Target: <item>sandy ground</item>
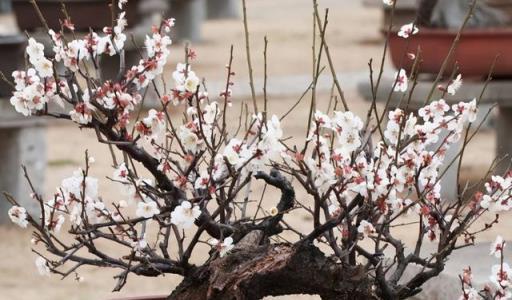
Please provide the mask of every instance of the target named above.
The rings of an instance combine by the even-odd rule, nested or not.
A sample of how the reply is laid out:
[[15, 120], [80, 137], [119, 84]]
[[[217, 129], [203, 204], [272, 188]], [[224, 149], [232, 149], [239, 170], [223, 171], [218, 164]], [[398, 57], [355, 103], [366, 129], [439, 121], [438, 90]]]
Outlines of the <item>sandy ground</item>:
[[[168, 276], [157, 278], [147, 278], [129, 277], [128, 283], [122, 292], [117, 294], [109, 293], [115, 283], [112, 277], [116, 273], [109, 270], [83, 269], [80, 273], [87, 280], [79, 284], [70, 279], [62, 281], [57, 277], [43, 278], [37, 275], [33, 261], [35, 257], [30, 250], [30, 232], [5, 226], [0, 228], [0, 253], [3, 258], [0, 262], [0, 299], [38, 299], [42, 300], [63, 299], [106, 299], [128, 295], [168, 294], [179, 281], [177, 276]], [[263, 37], [267, 35], [270, 41], [269, 52], [269, 77], [309, 74], [311, 70], [311, 5], [309, 0], [251, 0], [249, 9], [250, 25], [252, 34], [255, 76], [261, 78]], [[357, 0], [323, 0], [321, 5], [330, 8], [330, 27], [328, 37], [333, 58], [339, 72], [348, 72], [366, 70], [368, 59], [380, 57], [381, 40], [377, 30], [380, 20], [380, 11], [362, 7]], [[67, 124], [55, 122], [48, 127], [48, 166], [45, 192], [50, 195], [63, 178], [67, 177], [82, 163], [85, 149], [97, 159], [91, 172], [95, 177], [104, 178], [112, 173], [109, 151], [105, 145], [97, 144], [94, 132], [80, 130]], [[193, 46], [198, 52], [198, 61], [194, 69], [202, 76], [221, 81], [224, 75], [224, 62], [228, 57], [228, 49], [231, 44], [235, 45], [234, 69], [237, 73], [237, 84], [246, 84], [247, 77], [241, 20], [207, 22], [204, 26], [204, 42]], [[463, 169], [465, 178], [477, 178], [493, 158], [495, 138], [491, 131], [479, 135], [469, 151]], [[290, 117], [285, 129], [285, 135], [297, 137], [304, 134], [307, 105], [304, 101]], [[271, 99], [269, 103], [271, 109], [279, 115], [286, 111], [299, 97], [300, 93], [294, 93], [289, 96]], [[352, 86], [345, 91], [352, 110], [361, 115], [365, 112], [366, 105]], [[303, 212], [287, 216], [287, 221], [302, 230], [310, 231], [310, 220]], [[104, 182], [99, 189], [104, 198], [115, 202], [120, 196], [115, 186]], [[482, 236], [481, 240], [492, 240], [497, 230], [509, 227], [512, 222], [504, 218], [499, 228]], [[404, 227], [398, 230], [407, 245], [414, 238], [409, 227]], [[275, 191], [269, 191], [265, 198], [264, 207], [271, 207], [276, 195]], [[327, 106], [328, 94], [321, 93], [319, 105]], [[179, 60], [180, 50], [176, 45], [175, 54], [171, 59], [171, 65]], [[316, 299], [308, 296], [301, 297], [291, 296], [282, 299]], [[236, 98], [235, 102], [247, 100], [243, 98]], [[256, 195], [261, 186], [255, 188]]]

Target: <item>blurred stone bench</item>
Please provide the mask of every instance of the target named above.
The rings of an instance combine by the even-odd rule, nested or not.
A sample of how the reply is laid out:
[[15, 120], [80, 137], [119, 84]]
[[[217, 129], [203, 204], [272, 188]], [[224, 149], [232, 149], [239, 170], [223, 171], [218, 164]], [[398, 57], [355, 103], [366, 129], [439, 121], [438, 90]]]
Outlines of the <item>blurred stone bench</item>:
[[[31, 191], [29, 186], [24, 177], [22, 165], [26, 166], [32, 182], [38, 193], [44, 193], [45, 174], [47, 161], [46, 148], [46, 135], [45, 120], [41, 118], [27, 118], [16, 112], [10, 103], [8, 97], [2, 97], [0, 100], [0, 145], [0, 156], [2, 163], [0, 170], [0, 192], [7, 192], [16, 198], [20, 204], [36, 216], [39, 215], [39, 205], [30, 197]], [[2, 194], [0, 201], [0, 223], [10, 223], [7, 213], [10, 206]]]
[[[497, 135], [496, 156], [501, 157], [512, 154], [512, 141], [509, 130], [512, 130], [512, 80], [494, 80], [489, 83], [481, 102], [481, 108], [479, 112], [479, 116], [473, 128], [477, 126], [487, 112], [487, 109], [493, 104], [498, 104], [498, 115], [493, 125]], [[463, 85], [457, 92], [455, 96], [445, 95], [444, 99], [449, 105], [463, 101], [469, 101], [480, 96], [485, 83], [482, 81], [470, 81], [469, 79], [464, 81]], [[409, 111], [415, 111], [422, 107], [431, 89], [433, 82], [429, 80], [421, 80], [416, 86], [409, 105]], [[456, 181], [457, 166], [450, 168], [442, 180], [442, 192], [443, 196], [453, 200], [455, 196], [457, 184]], [[376, 99], [378, 103], [385, 104], [388, 98], [390, 90], [393, 85], [393, 79], [389, 78], [383, 78], [380, 85]], [[372, 96], [370, 83], [366, 81], [358, 84], [358, 91], [366, 101], [372, 101]], [[408, 96], [400, 103], [403, 93], [394, 92], [391, 96], [390, 101], [390, 108], [404, 108]], [[461, 145], [458, 147], [455, 145], [448, 150], [445, 161], [450, 162], [457, 156]], [[504, 172], [508, 166], [508, 163], [504, 162], [494, 171], [498, 174]], [[433, 95], [433, 99], [437, 100], [441, 98], [442, 92], [436, 89]]]

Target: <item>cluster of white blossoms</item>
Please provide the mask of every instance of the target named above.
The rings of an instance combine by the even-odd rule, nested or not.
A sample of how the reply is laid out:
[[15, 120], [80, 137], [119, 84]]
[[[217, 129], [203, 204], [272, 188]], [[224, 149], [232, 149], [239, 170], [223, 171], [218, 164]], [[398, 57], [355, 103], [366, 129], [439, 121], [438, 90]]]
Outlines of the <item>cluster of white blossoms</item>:
[[198, 89], [200, 81], [195, 72], [191, 70], [191, 66], [188, 64], [178, 63], [176, 69], [172, 75], [175, 82], [175, 86], [172, 91], [172, 95], [171, 99], [175, 105], [181, 102], [186, 99], [190, 98], [190, 96], [195, 94]]
[[394, 78], [396, 78], [395, 82], [394, 91], [396, 92], [400, 92], [405, 93], [408, 89], [408, 79], [406, 71], [404, 69], [400, 69], [395, 75]]
[[[128, 72], [126, 76], [128, 80], [132, 80], [137, 85], [138, 89], [146, 87], [159, 75], [162, 73], [170, 52], [169, 48], [172, 42], [169, 36], [156, 31], [150, 36], [146, 36], [145, 45], [147, 54], [147, 58], [141, 59], [138, 65], [131, 68]], [[165, 28], [169, 28], [175, 24], [171, 20], [163, 23], [166, 24], [170, 24], [165, 26]]]
[[[114, 27], [105, 27], [101, 36], [93, 31], [80, 39], [66, 41], [61, 32], [49, 31], [53, 45], [53, 60], [45, 57], [43, 45], [30, 37], [27, 49], [29, 61], [33, 67], [26, 71], [15, 71], [13, 75], [16, 85], [16, 91], [10, 101], [17, 111], [27, 116], [44, 109], [46, 104], [53, 100], [62, 106], [63, 99], [72, 99], [71, 94], [65, 80], [55, 83], [54, 72], [54, 63], [62, 63], [69, 71], [78, 72], [80, 68], [86, 68], [85, 62], [94, 60], [96, 65], [99, 58], [103, 55], [113, 56], [119, 54], [123, 51], [126, 40], [125, 30], [127, 26], [126, 12], [122, 11], [118, 15]], [[120, 128], [124, 128], [129, 121], [129, 113], [141, 101], [141, 95], [137, 92], [128, 91], [131, 83], [137, 84], [138, 89], [145, 87], [154, 79], [163, 72], [163, 68], [167, 61], [171, 41], [168, 35], [161, 33], [157, 28], [154, 32], [146, 37], [145, 46], [147, 57], [140, 60], [139, 64], [128, 69], [125, 75], [125, 84], [117, 84], [107, 81], [100, 87], [90, 87], [81, 91], [79, 101], [75, 101], [74, 108], [69, 114], [74, 122], [85, 125], [89, 124], [92, 120], [92, 115], [96, 108], [94, 104], [103, 106], [105, 109], [117, 112]], [[174, 18], [162, 22], [162, 31], [167, 33], [174, 24]], [[74, 26], [68, 21], [64, 23], [69, 30], [74, 30]], [[126, 2], [119, 2], [119, 6], [123, 7]], [[76, 93], [79, 88], [73, 87]]]
[[[211, 102], [210, 104], [206, 104], [201, 112], [198, 112], [195, 107], [189, 107], [187, 110], [187, 115], [190, 119], [189, 121], [181, 125], [180, 126], [177, 131], [177, 136], [179, 139], [184, 151], [191, 154], [195, 154], [202, 150], [204, 150], [207, 144], [211, 144], [213, 136], [215, 123], [220, 113], [218, 102]], [[164, 157], [161, 161], [163, 165], [168, 163]], [[175, 103], [183, 103], [179, 101]]]
[[151, 199], [147, 199], [139, 202], [137, 207], [136, 216], [146, 218], [151, 218], [156, 215], [160, 213], [157, 202]]
[[27, 217], [27, 212], [25, 208], [17, 206], [14, 206], [9, 209], [8, 214], [12, 222], [23, 228], [26, 228], [28, 224]]
[[191, 204], [189, 201], [183, 201], [180, 205], [175, 208], [171, 214], [171, 223], [181, 228], [186, 229], [191, 228], [195, 220], [200, 217], [201, 212], [200, 208], [196, 205]]
[[[400, 92], [404, 93], [408, 91], [408, 78], [406, 70], [400, 69], [393, 78], [395, 78], [393, 85], [395, 92]], [[462, 75], [458, 74], [454, 79], [450, 81], [447, 87], [439, 86], [438, 88], [444, 91], [453, 96], [455, 95], [462, 85]], [[410, 38], [410, 37], [419, 33], [419, 28], [413, 23], [402, 25], [397, 34], [400, 37], [406, 39]], [[416, 55], [413, 53], [407, 53], [406, 57], [413, 61], [416, 59]], [[384, 4], [389, 5], [393, 5], [394, 0], [383, 0]]]
[[[360, 134], [362, 122], [358, 117], [349, 112], [335, 112], [332, 119], [320, 112], [316, 112], [314, 125], [309, 138], [315, 149], [310, 156], [296, 158], [298, 165], [303, 160], [311, 174], [314, 189], [326, 198], [331, 199], [331, 216], [336, 215], [339, 210], [338, 201], [334, 198], [335, 194], [341, 195], [343, 199], [354, 199], [357, 194], [376, 202], [383, 215], [399, 213], [407, 207], [425, 215], [424, 219], [431, 239], [436, 239], [438, 227], [438, 221], [429, 216], [429, 206], [418, 207], [407, 197], [416, 187], [432, 205], [441, 202], [439, 174], [444, 161], [446, 150], [454, 143], [460, 140], [465, 125], [475, 121], [477, 112], [476, 100], [469, 102], [463, 102], [450, 106], [443, 99], [433, 102], [419, 110], [419, 118], [398, 109], [389, 112], [389, 119], [383, 134], [385, 138], [374, 147], [371, 158], [364, 149], [365, 145]], [[511, 193], [509, 179], [503, 180], [498, 184], [495, 177], [488, 185], [489, 196], [507, 198]], [[371, 224], [361, 223], [360, 231], [366, 235], [371, 231]], [[490, 205], [496, 206], [499, 200], [495, 197]], [[504, 189], [508, 193], [501, 193]]]
[[26, 50], [27, 56], [28, 54], [29, 61], [34, 67], [38, 73], [41, 78], [53, 77], [53, 63], [44, 56], [44, 45], [35, 41], [33, 38], [30, 38]]
[[503, 252], [506, 244], [504, 240], [499, 235], [496, 240], [491, 247], [491, 254], [500, 259], [500, 263], [492, 266], [490, 280], [498, 290], [497, 294], [499, 295], [498, 299], [508, 299], [512, 298], [512, 294], [510, 288], [512, 285], [512, 269], [507, 263], [503, 262]]
[[30, 68], [26, 71], [14, 71], [12, 75], [14, 79], [15, 86], [15, 90], [12, 97], [10, 98], [10, 102], [18, 112], [26, 116], [31, 116], [34, 112], [43, 110], [48, 103], [52, 102], [61, 106], [62, 102], [61, 95], [69, 96], [69, 91], [67, 83], [62, 80], [56, 83], [53, 77], [49, 78], [45, 78], [42, 82], [37, 70], [33, 68]]
[[512, 209], [512, 173], [507, 173], [505, 177], [494, 175], [485, 185], [485, 193], [478, 193], [475, 198], [475, 201], [478, 201], [479, 205], [483, 208], [488, 209], [492, 212], [497, 212], [508, 211]]
[[373, 225], [369, 222], [365, 220], [362, 220], [360, 223], [359, 227], [358, 225], [358, 232], [362, 234], [363, 234], [364, 237], [366, 237], [374, 233], [375, 233], [375, 229]]
[[498, 259], [499, 263], [492, 266], [489, 278], [491, 285], [486, 285], [485, 288], [480, 291], [475, 288], [472, 283], [473, 278], [471, 269], [470, 267], [463, 269], [463, 275], [459, 277], [461, 278], [463, 292], [459, 299], [460, 300], [500, 299], [501, 300], [512, 299], [512, 293], [510, 289], [512, 286], [512, 269], [508, 263], [504, 262], [504, 251], [506, 243], [501, 236], [497, 236], [496, 240], [491, 244], [490, 255], [494, 256]]
[[[419, 109], [417, 116], [398, 109], [389, 111], [387, 123], [374, 135], [380, 134], [382, 139], [374, 143], [372, 134], [361, 118], [349, 111], [315, 112], [304, 145], [289, 146], [284, 144], [280, 117], [260, 112], [247, 117], [246, 131], [241, 134], [228, 132], [225, 119], [230, 103], [231, 91], [227, 87], [220, 95], [220, 101], [216, 101], [200, 90], [201, 81], [188, 62], [178, 63], [172, 75], [174, 81], [170, 90], [162, 93], [162, 110], [153, 109], [139, 115], [132, 126], [133, 113], [142, 100], [141, 91], [162, 73], [170, 52], [171, 40], [167, 34], [174, 24], [173, 18], [163, 21], [145, 40], [145, 57], [114, 81], [95, 78], [93, 85], [84, 88], [77, 82], [71, 87], [54, 77], [54, 63], [63, 64], [69, 72], [83, 73], [85, 60], [97, 60], [99, 56], [120, 54], [126, 40], [124, 32], [126, 25], [125, 13], [121, 11], [113, 28], [106, 28], [104, 37], [92, 32], [82, 39], [67, 41], [58, 33], [50, 31], [55, 55], [52, 61], [44, 56], [44, 47], [31, 38], [27, 48], [31, 69], [13, 72], [16, 88], [11, 101], [17, 111], [27, 116], [44, 111], [48, 103], [66, 101], [73, 105], [68, 118], [84, 127], [103, 126], [101, 117], [106, 116], [115, 142], [132, 147], [134, 152], [144, 154], [144, 159], [136, 159], [156, 176], [152, 179], [140, 177], [127, 154], [123, 163], [116, 163], [111, 179], [121, 187], [115, 199], [104, 200], [99, 196], [97, 179], [89, 175], [89, 164], [62, 181], [52, 198], [44, 202], [40, 218], [45, 231], [57, 236], [67, 221], [71, 231], [82, 232], [92, 225], [107, 229], [138, 255], [151, 252], [147, 249], [156, 243], [146, 240], [145, 225], [175, 226], [180, 235], [214, 214], [207, 212], [207, 206], [216, 202], [229, 185], [233, 190], [259, 171], [267, 173], [274, 167], [294, 176], [319, 203], [325, 203], [330, 218], [342, 217], [343, 207], [360, 198], [376, 207], [375, 215], [351, 224], [351, 217], [340, 220], [343, 235], [349, 227], [357, 228], [360, 238], [372, 237], [378, 228], [377, 222], [385, 216], [396, 216], [404, 212], [421, 215], [430, 241], [439, 238], [440, 222], [451, 222], [449, 217], [438, 219], [431, 212], [441, 201], [440, 171], [448, 147], [460, 140], [466, 125], [476, 120], [477, 100], [449, 105], [442, 98]], [[512, 206], [512, 173], [503, 177], [495, 176], [486, 184], [486, 190], [471, 201], [471, 209], [478, 211], [508, 211]], [[208, 242], [223, 257], [235, 247], [233, 237], [220, 235]], [[15, 206], [8, 211], [13, 222], [25, 228], [31, 220], [23, 207]], [[185, 106], [182, 123], [171, 124], [168, 103]], [[395, 91], [405, 93], [409, 87], [406, 71], [402, 69], [396, 74]], [[454, 95], [463, 83], [459, 74], [446, 89], [447, 94]], [[50, 263], [41, 257], [35, 262], [42, 275], [50, 273]], [[403, 26], [399, 36], [407, 38], [419, 31], [413, 24]], [[495, 283], [503, 287], [508, 283], [503, 274], [493, 271]], [[271, 207], [270, 216], [285, 214], [276, 207]], [[176, 188], [180, 197], [166, 197], [166, 193]], [[508, 272], [508, 265], [502, 264], [500, 270]], [[421, 200], [411, 199], [414, 190]], [[164, 191], [162, 181], [172, 187]], [[123, 8], [127, 1], [119, 1], [119, 7]], [[246, 195], [248, 200], [251, 189], [249, 184]], [[393, 5], [395, 1], [385, 0], [386, 4]]]
[[166, 123], [165, 116], [164, 112], [155, 110], [156, 109], [150, 109], [147, 116], [140, 121], [135, 124], [135, 128], [137, 132], [143, 136], [149, 138], [147, 139], [153, 140], [164, 134], [166, 129]]
[[109, 213], [98, 194], [98, 179], [90, 176], [86, 175], [82, 169], [77, 169], [72, 176], [64, 179], [54, 195], [53, 198], [46, 202], [44, 216], [47, 223], [51, 224], [56, 221], [60, 214], [68, 214], [70, 223], [79, 226], [83, 225], [83, 215], [88, 217], [87, 222], [94, 223], [102, 222], [106, 220]]
[[[246, 175], [253, 172], [265, 170], [272, 161], [277, 161], [287, 157], [284, 146], [280, 143], [283, 133], [278, 116], [272, 115], [265, 124], [261, 114], [253, 115], [252, 127], [249, 131], [249, 136], [243, 140], [232, 138], [224, 149], [222, 154], [218, 154], [215, 160], [213, 179], [215, 181], [220, 181], [223, 177], [227, 175], [229, 168], [240, 170]], [[254, 134], [258, 132], [262, 133], [257, 136]]]
[[[113, 28], [107, 27], [103, 29], [104, 35], [101, 36], [94, 32], [89, 33], [82, 39], [78, 39], [66, 42], [62, 34], [50, 29], [49, 32], [53, 42], [53, 50], [56, 62], [63, 62], [64, 66], [75, 72], [78, 70], [80, 62], [84, 60], [94, 59], [103, 54], [111, 56], [115, 55], [124, 48], [126, 37], [124, 31], [128, 24], [125, 17], [126, 13], [123, 11], [119, 13], [116, 24]], [[67, 28], [73, 31], [72, 25]]]
[[220, 257], [224, 257], [227, 254], [234, 248], [233, 239], [234, 238], [228, 237], [222, 241], [216, 240], [218, 239], [213, 239], [213, 238], [208, 241], [209, 244], [216, 249], [219, 253]]

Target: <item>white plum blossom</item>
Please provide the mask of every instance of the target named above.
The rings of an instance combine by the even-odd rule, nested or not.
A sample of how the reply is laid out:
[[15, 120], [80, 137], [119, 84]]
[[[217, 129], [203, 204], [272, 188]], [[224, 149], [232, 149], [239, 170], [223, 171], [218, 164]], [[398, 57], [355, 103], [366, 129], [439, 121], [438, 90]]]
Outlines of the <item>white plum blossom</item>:
[[[92, 200], [96, 200], [98, 196], [98, 179], [88, 176], [84, 178], [83, 171], [82, 169], [79, 169], [74, 172], [72, 176], [63, 180], [61, 184], [61, 187], [65, 197], [72, 197], [76, 199], [81, 199], [81, 197], [88, 198]], [[85, 191], [85, 193], [82, 192]]]
[[150, 218], [160, 213], [157, 202], [153, 200], [149, 199], [145, 200], [147, 201], [142, 201], [138, 203], [136, 213], [137, 217]]
[[[46, 220], [47, 226], [51, 231], [55, 233], [59, 233], [61, 228], [65, 221], [65, 217], [63, 215], [59, 214], [55, 219], [50, 221], [48, 217]], [[49, 216], [52, 214], [47, 214], [45, 215]]]
[[491, 276], [490, 277], [490, 281], [496, 285], [498, 287], [504, 288], [510, 286], [512, 278], [512, 270], [508, 264], [506, 263], [502, 263], [504, 264], [500, 264], [492, 266]]
[[471, 123], [475, 121], [476, 121], [478, 110], [476, 98], [471, 101], [469, 102], [459, 102], [458, 104], [454, 104], [452, 107], [453, 112], [457, 115], [460, 115], [462, 121], [467, 121]]
[[26, 72], [22, 71], [15, 71], [12, 75], [16, 84], [16, 90], [10, 100], [11, 105], [15, 107], [16, 111], [26, 116], [30, 116], [34, 111], [38, 111], [43, 109], [45, 105], [54, 94], [52, 90], [45, 91], [45, 86], [41, 83], [41, 79], [37, 75], [35, 69], [29, 68]]
[[331, 119], [327, 115], [320, 111], [316, 111], [314, 115], [315, 122], [317, 123], [319, 127], [328, 128], [332, 127], [331, 126]]
[[45, 58], [41, 58], [41, 59], [37, 61], [33, 64], [35, 69], [37, 70], [40, 76], [44, 78], [53, 76], [53, 63], [49, 60]]
[[124, 183], [128, 183], [129, 181], [129, 171], [124, 162], [120, 164], [119, 164], [113, 173], [113, 180]]
[[126, 4], [127, 4], [128, 0], [118, 0], [118, 7], [121, 11], [123, 8]]
[[505, 247], [506, 244], [502, 237], [498, 235], [494, 243], [491, 244], [490, 253], [490, 255], [494, 255], [495, 257], [499, 258], [503, 255], [503, 251]]
[[165, 20], [164, 19], [163, 24], [164, 29], [166, 32], [170, 32], [171, 28], [175, 26], [175, 18], [170, 18]]
[[150, 109], [147, 116], [142, 121], [138, 122], [135, 126], [136, 130], [142, 135], [146, 136], [150, 139], [155, 139], [160, 136], [165, 132], [166, 126], [165, 116], [163, 112], [154, 109]]
[[347, 111], [348, 112], [334, 112], [335, 117], [331, 119], [333, 129], [336, 133], [338, 144], [341, 146], [338, 149], [342, 155], [349, 155], [355, 150], [360, 147], [361, 143], [360, 132], [363, 128], [363, 124], [362, 120], [351, 112]]
[[12, 222], [16, 224], [22, 228], [26, 228], [28, 224], [27, 217], [27, 212], [25, 208], [17, 206], [14, 206], [9, 209], [8, 214]]
[[158, 76], [162, 74], [169, 54], [170, 54], [169, 47], [173, 41], [166, 35], [162, 35], [155, 31], [151, 36], [146, 36], [146, 40], [144, 42], [148, 58], [140, 60], [138, 65], [132, 67], [128, 73], [128, 78], [133, 78], [135, 83], [139, 89], [149, 86], [147, 85]]
[[28, 44], [26, 51], [30, 62], [34, 67], [41, 77], [53, 77], [53, 63], [44, 56], [44, 45], [37, 42], [34, 38], [30, 38]]
[[275, 207], [271, 207], [269, 211], [270, 216], [274, 216], [273, 217], [278, 215], [279, 213], [279, 212], [278, 208], [274, 206]]
[[187, 91], [191, 93], [195, 93], [197, 90], [200, 82], [199, 78], [194, 74], [196, 73], [191, 72], [186, 78], [184, 86]]
[[33, 38], [29, 38], [28, 43], [28, 45], [26, 49], [26, 52], [29, 58], [29, 61], [33, 64], [38, 60], [39, 60], [44, 57], [44, 45], [40, 43], [39, 43]]
[[450, 106], [448, 105], [444, 99], [439, 99], [441, 100], [431, 102], [430, 104], [419, 109], [418, 114], [419, 116], [423, 118], [424, 121], [432, 121], [436, 123], [440, 122], [450, 110]]
[[459, 75], [448, 85], [447, 90], [448, 94], [453, 95], [451, 96], [455, 95], [462, 85], [462, 76], [461, 74], [457, 74]]
[[394, 85], [394, 91], [396, 92], [400, 92], [405, 93], [408, 89], [408, 78], [405, 70], [404, 69], [400, 69], [399, 72], [396, 73], [394, 77], [396, 80], [396, 81]]
[[398, 36], [404, 38], [408, 38], [413, 35], [417, 34], [419, 31], [419, 29], [412, 23], [404, 25], [403, 25], [398, 33]]
[[188, 151], [192, 153], [197, 153], [197, 152], [200, 148], [201, 144], [201, 140], [199, 138], [196, 133], [187, 126], [180, 126], [180, 127], [177, 133], [181, 143], [186, 151]]
[[146, 239], [146, 235], [145, 234], [141, 237], [137, 238], [132, 241], [131, 240], [131, 245], [136, 252], [140, 253], [145, 249], [148, 247], [148, 243]]
[[219, 106], [217, 102], [213, 102], [205, 106], [203, 113], [203, 117], [204, 121], [206, 124], [210, 124], [214, 123], [215, 120], [220, 114]]
[[358, 232], [362, 234], [363, 234], [364, 237], [366, 237], [371, 234], [375, 233], [375, 229], [373, 225], [369, 222], [365, 220], [362, 220], [360, 223], [359, 227], [358, 225]]
[[328, 163], [324, 161], [321, 165], [317, 165], [317, 164], [312, 158], [306, 159], [306, 163], [311, 171], [313, 180], [315, 186], [319, 191], [322, 194], [328, 191], [331, 186], [336, 183], [336, 178], [335, 170], [332, 164]]
[[210, 181], [210, 176], [206, 170], [203, 170], [200, 174], [200, 175], [196, 180], [194, 186], [195, 189], [207, 189]]
[[223, 155], [229, 163], [230, 164], [235, 166], [240, 162], [241, 156], [240, 156], [242, 149], [243, 146], [241, 141], [235, 138], [232, 138], [228, 144], [224, 149]]
[[69, 112], [69, 114], [71, 118], [71, 120], [79, 124], [86, 125], [92, 122], [92, 114], [95, 109], [93, 105], [89, 102], [89, 98], [88, 97], [84, 97], [84, 101], [76, 104], [73, 110]]
[[341, 209], [339, 205], [334, 203], [330, 205], [329, 204], [328, 210], [330, 217], [334, 218], [335, 217], [339, 216], [340, 212], [341, 214]]
[[186, 229], [191, 228], [194, 222], [201, 214], [200, 208], [196, 205], [191, 204], [189, 201], [184, 201], [172, 211], [171, 216], [171, 223], [181, 228]]
[[222, 242], [218, 240], [213, 238], [208, 241], [208, 243], [212, 246], [219, 252], [220, 256], [220, 257], [224, 257], [227, 254], [234, 248], [233, 239], [232, 237], [226, 237]]
[[173, 102], [176, 104], [182, 103], [182, 100], [184, 100], [196, 93], [200, 82], [199, 78], [191, 68], [189, 64], [178, 63], [176, 69], [172, 75], [175, 82], [175, 87], [173, 91]]
[[480, 207], [484, 209], [488, 209], [492, 212], [496, 212], [509, 211], [512, 207], [512, 201], [510, 196], [512, 193], [512, 178], [509, 174], [505, 177], [497, 176], [492, 176], [490, 180], [485, 184], [486, 193], [482, 195], [480, 202]]
[[35, 261], [35, 264], [37, 268], [39, 275], [44, 276], [50, 276], [50, 268], [49, 268], [47, 260], [40, 256], [38, 256]]
[[384, 132], [384, 136], [391, 145], [396, 145], [397, 141], [398, 143], [399, 136], [401, 132], [400, 128], [401, 124], [390, 120], [387, 125], [386, 129]]
[[359, 132], [355, 130], [350, 130], [352, 131], [346, 131], [338, 136], [338, 140], [340, 144], [344, 146], [345, 153], [350, 153], [354, 151], [360, 147], [361, 145], [361, 141]]

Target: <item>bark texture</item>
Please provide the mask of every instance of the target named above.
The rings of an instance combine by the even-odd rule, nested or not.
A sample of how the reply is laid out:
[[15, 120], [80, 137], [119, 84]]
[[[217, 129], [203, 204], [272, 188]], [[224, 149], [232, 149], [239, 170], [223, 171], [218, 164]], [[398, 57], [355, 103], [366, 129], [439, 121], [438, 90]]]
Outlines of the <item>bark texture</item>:
[[320, 295], [322, 299], [378, 299], [372, 292], [372, 283], [361, 267], [344, 267], [324, 255], [319, 249], [312, 245], [268, 244], [266, 245], [236, 249], [230, 254], [223, 258], [219, 258], [202, 267], [198, 268], [185, 278], [168, 299], [179, 300], [191, 299], [254, 300], [269, 296], [296, 294], [313, 294]]

